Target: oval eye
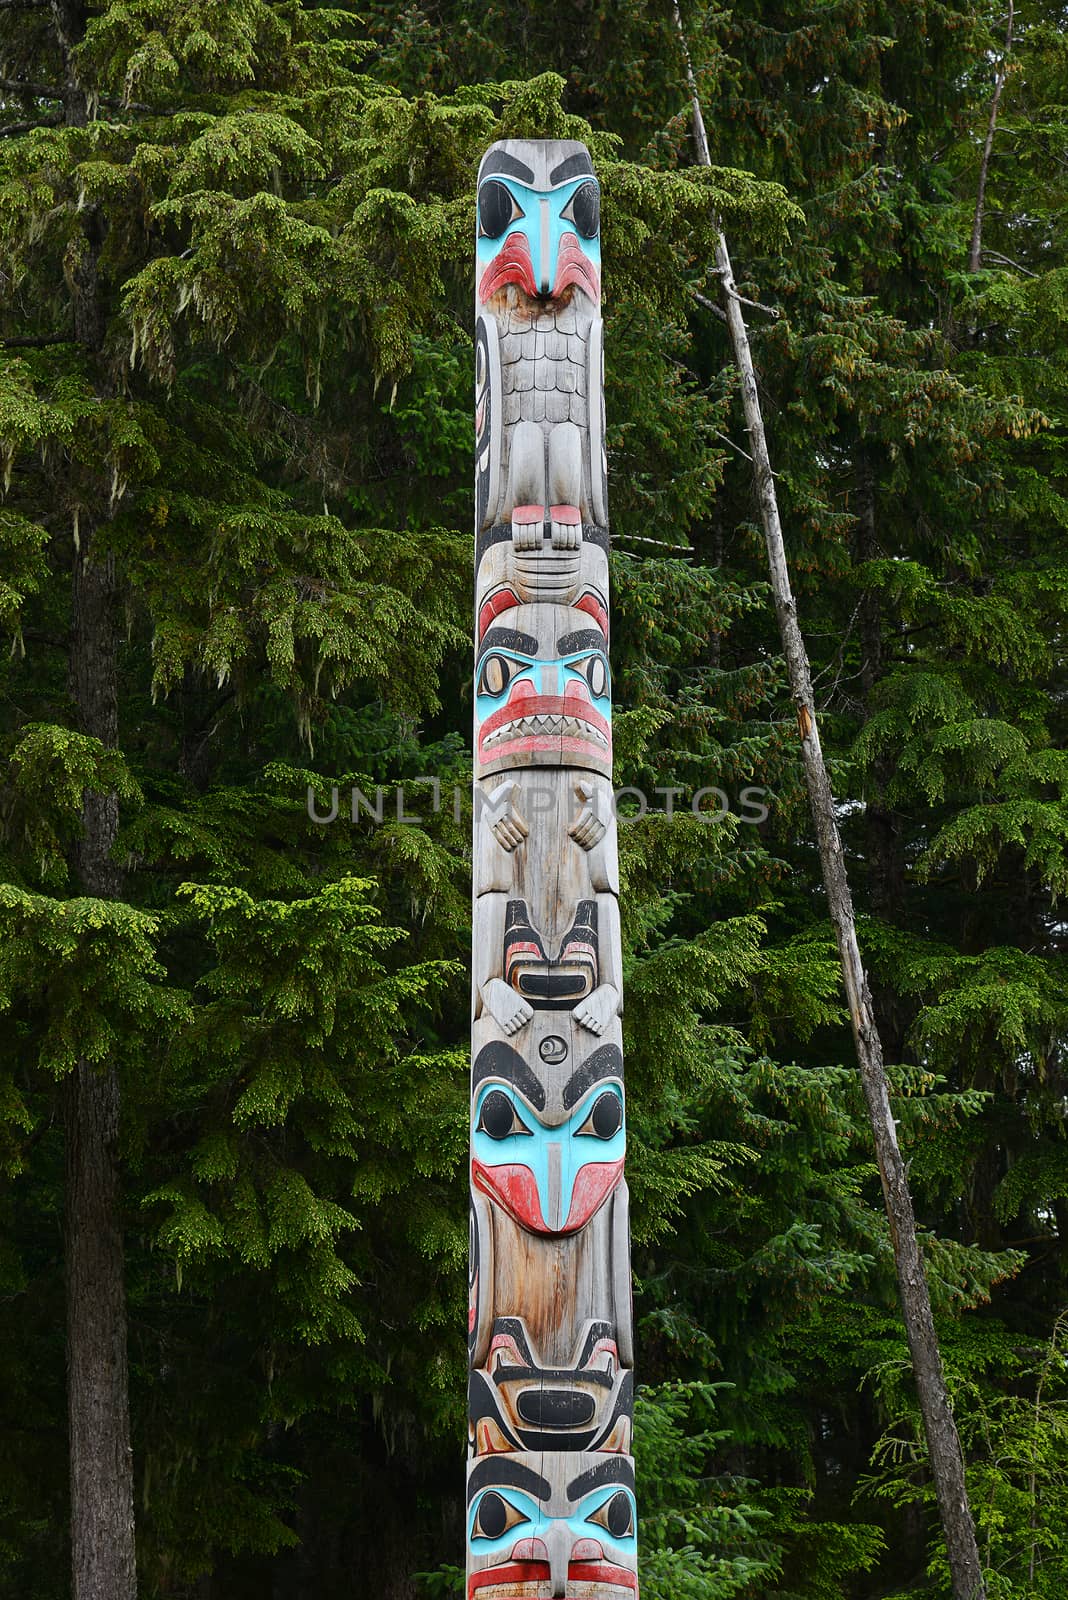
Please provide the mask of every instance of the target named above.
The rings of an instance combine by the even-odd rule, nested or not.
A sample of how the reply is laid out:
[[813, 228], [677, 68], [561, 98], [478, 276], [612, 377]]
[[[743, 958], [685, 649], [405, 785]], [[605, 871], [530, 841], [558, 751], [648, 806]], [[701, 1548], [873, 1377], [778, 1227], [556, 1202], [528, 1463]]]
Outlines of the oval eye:
[[484, 658], [481, 667], [478, 686], [478, 693], [498, 696], [504, 692], [516, 670], [513, 663], [503, 656], [492, 653]]
[[486, 1097], [482, 1104], [477, 1130], [485, 1133], [494, 1140], [503, 1140], [514, 1135], [532, 1136], [530, 1131], [517, 1116], [512, 1101], [501, 1090], [493, 1090]]
[[594, 239], [598, 233], [600, 222], [600, 193], [598, 185], [593, 182], [587, 182], [578, 189], [562, 213], [565, 219], [573, 221], [579, 234], [586, 239]]
[[623, 1125], [623, 1109], [619, 1097], [610, 1091], [606, 1091], [599, 1096], [577, 1133], [594, 1136], [609, 1141]]
[[510, 223], [523, 215], [510, 192], [503, 183], [491, 179], [484, 183], [479, 192], [478, 204], [480, 231], [486, 237], [497, 238], [501, 236]]
[[620, 1490], [614, 1495], [586, 1520], [598, 1524], [606, 1529], [613, 1539], [619, 1540], [632, 1536], [634, 1532], [633, 1514], [630, 1499], [624, 1491]]
[[511, 1504], [495, 1491], [490, 1490], [485, 1493], [479, 1502], [472, 1531], [474, 1537], [496, 1540], [513, 1527], [529, 1520], [526, 1515]]
[[607, 692], [608, 682], [608, 676], [606, 666], [602, 656], [593, 656], [586, 663], [584, 667], [584, 675], [594, 696], [601, 697]]

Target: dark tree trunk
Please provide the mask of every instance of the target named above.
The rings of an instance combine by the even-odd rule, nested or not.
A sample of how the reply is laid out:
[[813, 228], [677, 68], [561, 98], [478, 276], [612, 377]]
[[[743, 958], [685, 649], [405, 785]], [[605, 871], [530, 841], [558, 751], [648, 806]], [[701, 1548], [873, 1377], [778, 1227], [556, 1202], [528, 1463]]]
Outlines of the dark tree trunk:
[[[116, 1067], [80, 1060], [65, 1089], [65, 1245], [71, 1521], [72, 1600], [136, 1600], [133, 1481], [128, 1390], [127, 1335], [118, 1148], [120, 1093]], [[117, 629], [115, 581], [109, 561], [94, 562], [91, 543], [87, 554], [75, 557], [71, 642], [71, 686], [82, 731], [113, 747], [117, 743]], [[118, 827], [118, 801], [114, 792], [85, 795], [76, 865], [82, 892], [100, 898], [117, 898], [122, 880], [112, 854]]]
[[[128, 1386], [127, 1329], [118, 1149], [121, 1092], [116, 1066], [82, 1060], [78, 1062], [65, 1089], [65, 1256], [72, 1600], [136, 1600], [133, 1475]], [[80, 730], [112, 748], [118, 743], [118, 631], [116, 582], [113, 565], [83, 521], [83, 547], [74, 553], [69, 678]], [[68, 249], [65, 265], [75, 337], [92, 360], [104, 342], [105, 312], [97, 268], [104, 228], [97, 208], [87, 207]], [[114, 792], [87, 793], [82, 801], [82, 833], [73, 864], [81, 893], [98, 898], [118, 898], [122, 875], [113, 857], [118, 827], [118, 798]], [[52, 0], [52, 22], [66, 65], [64, 109], [67, 126], [86, 125], [90, 99], [78, 79], [74, 51], [84, 35], [86, 12], [79, 0]]]

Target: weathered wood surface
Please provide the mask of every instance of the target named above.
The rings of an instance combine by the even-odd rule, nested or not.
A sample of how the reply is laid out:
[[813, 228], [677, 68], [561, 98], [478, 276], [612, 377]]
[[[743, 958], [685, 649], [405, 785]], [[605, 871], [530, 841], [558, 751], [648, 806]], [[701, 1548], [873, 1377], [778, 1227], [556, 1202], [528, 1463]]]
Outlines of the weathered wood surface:
[[480, 168], [476, 311], [476, 558], [474, 741], [475, 775], [471, 1128], [471, 1260], [468, 1524], [468, 1600], [553, 1596], [600, 1600], [637, 1596], [634, 1484], [630, 1454], [633, 1362], [621, 1014], [622, 986], [612, 760], [598, 188], [587, 151], [572, 142], [506, 141], [489, 149]]

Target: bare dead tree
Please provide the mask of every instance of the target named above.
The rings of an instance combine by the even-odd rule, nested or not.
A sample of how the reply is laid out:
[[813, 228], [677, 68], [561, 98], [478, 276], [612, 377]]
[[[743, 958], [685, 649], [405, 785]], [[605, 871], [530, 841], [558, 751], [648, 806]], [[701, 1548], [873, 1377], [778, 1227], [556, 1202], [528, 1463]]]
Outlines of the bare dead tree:
[[[802, 758], [829, 909], [836, 936], [861, 1079], [872, 1130], [895, 1261], [901, 1306], [948, 1555], [954, 1600], [985, 1600], [986, 1592], [966, 1484], [962, 1449], [946, 1386], [908, 1182], [891, 1107], [882, 1048], [856, 932], [855, 916], [832, 790], [820, 743], [808, 655], [797, 617], [751, 346], [723, 229], [719, 230], [715, 258], [725, 316], [736, 362], [778, 622], [799, 729]], [[699, 163], [711, 166], [705, 124], [678, 0], [673, 4], [692, 102], [694, 137]]]
[[968, 270], [973, 273], [978, 272], [981, 263], [983, 227], [989, 166], [997, 124], [1000, 100], [1007, 76], [1013, 41], [1014, 21], [1014, 0], [1008, 0], [1008, 18], [1004, 51], [997, 71], [978, 178], [977, 195], [968, 259]]

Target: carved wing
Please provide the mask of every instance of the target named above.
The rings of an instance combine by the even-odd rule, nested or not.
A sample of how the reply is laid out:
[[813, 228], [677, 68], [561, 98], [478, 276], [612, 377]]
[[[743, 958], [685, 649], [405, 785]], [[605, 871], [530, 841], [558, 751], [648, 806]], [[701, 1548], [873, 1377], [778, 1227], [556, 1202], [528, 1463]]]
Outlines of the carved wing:
[[502, 434], [501, 371], [497, 325], [491, 318], [479, 315], [476, 327], [475, 431], [476, 435], [476, 532], [491, 526], [495, 518], [500, 496]]

